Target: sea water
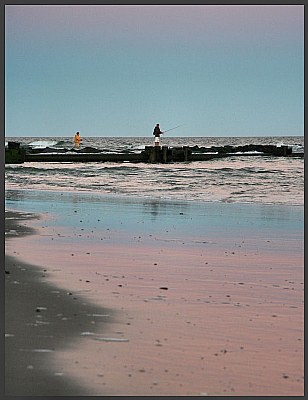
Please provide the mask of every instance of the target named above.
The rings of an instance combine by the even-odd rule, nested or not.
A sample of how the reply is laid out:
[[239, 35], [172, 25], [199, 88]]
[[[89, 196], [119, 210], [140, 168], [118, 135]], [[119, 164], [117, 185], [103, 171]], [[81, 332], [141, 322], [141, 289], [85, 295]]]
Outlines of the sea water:
[[[57, 162], [51, 163], [43, 162], [26, 162], [22, 164], [6, 164], [5, 169], [5, 185], [7, 202], [13, 197], [25, 190], [35, 190], [54, 191], [59, 194], [64, 192], [89, 193], [110, 197], [114, 196], [135, 198], [149, 200], [193, 201], [202, 202], [243, 203], [292, 205], [301, 206], [304, 202], [304, 158], [296, 157], [278, 157], [258, 155], [240, 155], [206, 161], [173, 163], [168, 164], [96, 162], [77, 163], [73, 162]], [[286, 145], [292, 147], [293, 153], [304, 152], [304, 137], [222, 137], [218, 138], [202, 137], [162, 137], [162, 145], [173, 147], [178, 146], [194, 146], [205, 147], [230, 145], [235, 146], [254, 144]], [[147, 145], [153, 145], [153, 137], [83, 137], [81, 148], [92, 147], [107, 153], [126, 152], [141, 152]], [[73, 139], [65, 137], [26, 137], [6, 138], [6, 142], [16, 141], [35, 149], [51, 148], [55, 151], [63, 149], [73, 149]]]

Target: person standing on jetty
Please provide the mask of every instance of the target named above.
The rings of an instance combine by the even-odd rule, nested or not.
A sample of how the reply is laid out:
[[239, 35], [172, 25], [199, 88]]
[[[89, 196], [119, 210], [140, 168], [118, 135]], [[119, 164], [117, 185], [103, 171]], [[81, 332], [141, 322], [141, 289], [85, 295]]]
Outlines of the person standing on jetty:
[[156, 146], [160, 146], [160, 135], [164, 133], [160, 130], [160, 128], [159, 124], [156, 124], [155, 129], [154, 127], [153, 135], [155, 136], [154, 145]]
[[79, 133], [80, 132], [76, 132], [74, 139], [75, 147], [75, 148], [79, 148], [80, 146], [81, 139]]

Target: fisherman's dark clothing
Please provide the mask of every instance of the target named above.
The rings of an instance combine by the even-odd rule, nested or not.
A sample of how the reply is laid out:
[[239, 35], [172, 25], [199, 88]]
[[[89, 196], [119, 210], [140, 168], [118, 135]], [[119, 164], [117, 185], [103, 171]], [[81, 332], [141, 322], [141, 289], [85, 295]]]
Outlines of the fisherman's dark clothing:
[[160, 133], [161, 135], [162, 133], [159, 127], [157, 126], [155, 126], [153, 133], [154, 136], [156, 137], [160, 137]]

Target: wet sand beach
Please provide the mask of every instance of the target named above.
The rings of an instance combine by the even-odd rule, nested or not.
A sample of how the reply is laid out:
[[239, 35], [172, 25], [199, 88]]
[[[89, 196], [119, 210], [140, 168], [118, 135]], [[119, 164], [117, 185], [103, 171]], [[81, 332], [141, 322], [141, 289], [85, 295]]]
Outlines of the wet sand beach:
[[[164, 202], [148, 204], [115, 200], [113, 205], [78, 200], [66, 208], [64, 198], [54, 210], [46, 194], [45, 211], [39, 219], [25, 217], [21, 223], [23, 229], [36, 229], [21, 237], [16, 237], [14, 229], [6, 225], [6, 306], [6, 379], [8, 394], [70, 395], [159, 396], [302, 396], [304, 392], [303, 349], [303, 255], [302, 208], [208, 204], [204, 207]], [[21, 376], [17, 385], [13, 383], [12, 374]]]
[[[109, 314], [107, 310], [86, 302], [80, 297], [46, 282], [44, 269], [38, 268], [24, 262], [12, 256], [6, 255], [5, 260], [5, 394], [17, 396], [78, 396], [91, 394], [90, 388], [83, 387], [64, 372], [60, 364], [51, 362], [54, 353], [70, 347], [72, 341], [82, 333], [90, 329], [95, 330], [98, 324], [102, 331], [105, 318], [96, 316]], [[6, 212], [5, 230], [8, 237], [23, 237], [30, 234], [34, 234], [35, 230], [26, 227], [23, 223], [26, 219], [37, 218], [28, 214]], [[81, 361], [76, 358], [75, 363], [77, 364]]]

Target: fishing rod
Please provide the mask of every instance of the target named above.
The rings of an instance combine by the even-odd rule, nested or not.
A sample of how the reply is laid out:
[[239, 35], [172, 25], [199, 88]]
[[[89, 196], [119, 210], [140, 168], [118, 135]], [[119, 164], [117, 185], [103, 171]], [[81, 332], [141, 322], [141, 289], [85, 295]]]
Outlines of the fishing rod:
[[161, 133], [163, 133], [176, 129], [181, 126], [183, 126], [183, 124], [181, 125], [179, 125], [173, 128], [166, 130]]

